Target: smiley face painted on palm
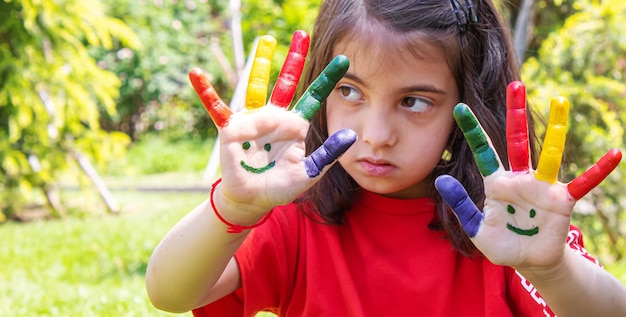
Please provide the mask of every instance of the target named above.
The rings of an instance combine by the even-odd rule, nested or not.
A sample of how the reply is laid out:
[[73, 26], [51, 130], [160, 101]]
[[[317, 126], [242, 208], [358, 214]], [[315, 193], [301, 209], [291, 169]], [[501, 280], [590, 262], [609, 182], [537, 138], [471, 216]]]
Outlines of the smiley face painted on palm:
[[[535, 226], [532, 227], [527, 229], [520, 228], [508, 222], [507, 225], [507, 229], [519, 235], [532, 236], [539, 233], [539, 227]], [[511, 215], [513, 216], [517, 214], [521, 214], [511, 205], [507, 205], [507, 212]], [[535, 218], [536, 214], [536, 210], [534, 209], [530, 209], [528, 213], [528, 217], [531, 219]]]
[[[268, 170], [274, 167], [276, 163], [275, 159], [269, 162], [269, 163], [264, 166], [260, 167], [254, 167], [249, 165], [243, 160], [241, 160], [240, 163], [243, 168], [247, 171], [252, 173], [259, 174], [263, 173]], [[250, 150], [251, 146], [251, 142], [247, 141], [242, 144], [242, 148], [245, 152], [246, 151]], [[266, 142], [263, 146], [263, 150], [267, 152], [270, 152], [271, 148], [271, 144]]]

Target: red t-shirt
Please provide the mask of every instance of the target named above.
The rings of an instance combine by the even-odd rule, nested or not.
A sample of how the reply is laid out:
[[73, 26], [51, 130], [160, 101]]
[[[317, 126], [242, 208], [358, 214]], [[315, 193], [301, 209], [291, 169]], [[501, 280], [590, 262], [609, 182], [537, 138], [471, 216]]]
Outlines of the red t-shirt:
[[[433, 231], [426, 226], [433, 220], [435, 206], [432, 200], [427, 198], [404, 200], [391, 199], [365, 191], [352, 210], [347, 212], [345, 225], [322, 224], [297, 210], [294, 204], [276, 208], [268, 221], [252, 231], [235, 255], [241, 271], [242, 288], [220, 300], [193, 311], [194, 316], [252, 316], [259, 311], [270, 311], [282, 316], [491, 316], [495, 317], [516, 316], [554, 316], [532, 285], [512, 268], [494, 265], [482, 256], [470, 258], [459, 254], [445, 238], [443, 231]], [[568, 243], [583, 254], [581, 233], [572, 226]]]

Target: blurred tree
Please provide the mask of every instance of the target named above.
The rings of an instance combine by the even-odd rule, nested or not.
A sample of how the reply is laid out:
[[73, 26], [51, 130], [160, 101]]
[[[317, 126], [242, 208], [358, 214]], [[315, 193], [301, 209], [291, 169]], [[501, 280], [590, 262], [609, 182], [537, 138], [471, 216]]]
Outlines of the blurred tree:
[[212, 78], [212, 83], [222, 98], [228, 102], [232, 96], [234, 87], [237, 81], [236, 66], [233, 49], [234, 45], [231, 27], [232, 10], [238, 10], [242, 17], [243, 44], [247, 54], [257, 36], [267, 34], [275, 36], [279, 42], [273, 64], [273, 72], [276, 77], [286, 55], [292, 34], [295, 30], [309, 27], [319, 4], [319, 0], [305, 2], [293, 0], [273, 1], [256, 0], [242, 1], [240, 8], [231, 8], [227, 1], [221, 0], [147, 1], [104, 0], [110, 15], [126, 22], [142, 41], [142, 48], [133, 50], [125, 47], [119, 42], [114, 42], [111, 50], [100, 48], [96, 54], [101, 66], [117, 74], [122, 81], [116, 114], [112, 115], [103, 112], [102, 124], [111, 130], [123, 131], [137, 141], [145, 132], [156, 132], [172, 140], [191, 137], [214, 137], [217, 132], [188, 82], [188, 71], [193, 67], [202, 67]]
[[582, 0], [509, 0], [505, 1], [501, 0], [499, 2], [503, 8], [503, 12], [507, 18], [514, 32], [515, 43], [521, 61], [536, 56], [539, 48], [542, 44], [549, 34], [561, 28], [568, 17], [575, 13], [580, 11], [583, 7], [578, 4]]
[[202, 67], [214, 77], [214, 85], [221, 91], [227, 90], [228, 84], [226, 78], [220, 74], [220, 63], [209, 62], [211, 42], [217, 42], [225, 51], [229, 48], [228, 34], [224, 34], [226, 10], [224, 1], [155, 1], [104, 0], [108, 14], [126, 22], [141, 40], [142, 46], [134, 50], [125, 46], [123, 42], [114, 42], [112, 49], [101, 47], [95, 54], [101, 66], [117, 74], [121, 81], [120, 94], [117, 103], [117, 112], [112, 114], [103, 112], [102, 123], [107, 129], [123, 131], [136, 140], [146, 131], [167, 131], [172, 139], [203, 133], [196, 126], [207, 126], [211, 120], [201, 113], [192, 90], [188, 88], [187, 71], [194, 66]]
[[96, 163], [104, 161], [118, 151], [123, 151], [128, 139], [125, 135], [117, 133], [108, 134], [99, 129], [98, 112], [102, 110], [112, 115], [116, 113], [115, 100], [118, 94], [119, 81], [115, 74], [101, 69], [88, 53], [88, 47], [98, 47], [111, 48], [115, 39], [130, 47], [138, 43], [134, 34], [122, 21], [105, 16], [99, 2], [95, 0], [35, 1], [0, 1], [0, 99], [0, 207], [3, 216], [10, 216], [18, 210], [33, 188], [42, 188], [47, 195], [50, 205], [56, 205], [50, 195], [50, 186], [57, 175], [68, 163], [72, 150], [88, 154]]
[[[595, 1], [576, 1], [579, 12], [567, 18], [563, 27], [547, 36], [536, 56], [529, 58], [523, 66], [523, 77], [530, 93], [531, 103], [536, 105], [545, 116], [548, 112], [549, 99], [558, 93], [571, 101], [569, 126], [563, 173], [564, 181], [568, 181], [579, 175], [611, 148], [622, 148], [625, 140], [624, 127], [626, 120], [626, 39], [622, 34], [626, 26], [626, 4], [621, 0], [606, 0], [601, 2]], [[626, 202], [623, 198], [623, 190], [626, 178], [622, 163], [600, 186], [578, 203], [574, 220], [583, 226], [586, 233], [600, 253], [609, 254], [618, 261], [626, 251]]]

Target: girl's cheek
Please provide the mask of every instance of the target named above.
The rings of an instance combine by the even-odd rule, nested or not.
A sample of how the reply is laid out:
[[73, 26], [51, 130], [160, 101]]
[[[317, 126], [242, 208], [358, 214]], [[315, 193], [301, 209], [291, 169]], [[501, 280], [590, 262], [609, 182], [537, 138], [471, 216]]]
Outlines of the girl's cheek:
[[358, 135], [359, 131], [358, 127], [360, 126], [358, 115], [350, 113], [336, 109], [330, 110], [330, 108], [327, 112], [327, 127], [329, 135], [342, 129], [349, 128], [354, 130]]

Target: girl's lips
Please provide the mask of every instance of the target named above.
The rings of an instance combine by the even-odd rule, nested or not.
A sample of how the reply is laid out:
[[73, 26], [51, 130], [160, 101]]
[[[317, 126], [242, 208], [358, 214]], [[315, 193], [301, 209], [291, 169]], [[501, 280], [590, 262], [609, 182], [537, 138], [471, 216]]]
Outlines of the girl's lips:
[[382, 177], [388, 175], [394, 171], [395, 167], [387, 162], [371, 160], [366, 159], [364, 160], [359, 160], [358, 162], [361, 168], [368, 174], [372, 176]]

